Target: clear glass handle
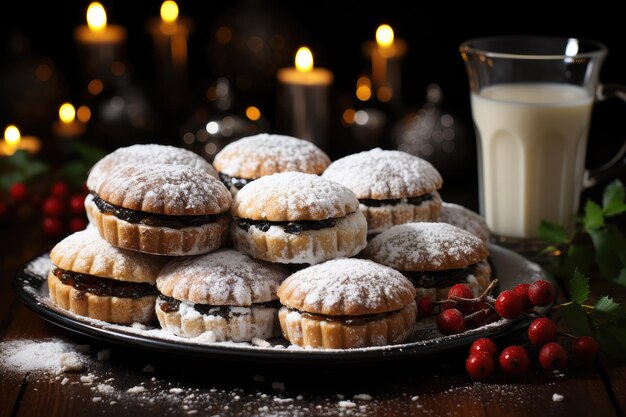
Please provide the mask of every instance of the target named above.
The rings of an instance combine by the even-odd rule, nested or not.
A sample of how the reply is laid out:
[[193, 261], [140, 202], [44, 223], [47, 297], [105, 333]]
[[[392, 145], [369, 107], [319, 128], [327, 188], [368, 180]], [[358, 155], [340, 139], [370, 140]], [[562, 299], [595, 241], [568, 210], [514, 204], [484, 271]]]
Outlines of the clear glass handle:
[[[603, 165], [595, 169], [585, 171], [584, 187], [588, 188], [616, 177], [626, 168], [626, 140], [620, 149], [613, 158]], [[615, 84], [600, 84], [596, 91], [596, 100], [601, 101], [612, 98], [618, 98], [626, 103], [626, 86]]]

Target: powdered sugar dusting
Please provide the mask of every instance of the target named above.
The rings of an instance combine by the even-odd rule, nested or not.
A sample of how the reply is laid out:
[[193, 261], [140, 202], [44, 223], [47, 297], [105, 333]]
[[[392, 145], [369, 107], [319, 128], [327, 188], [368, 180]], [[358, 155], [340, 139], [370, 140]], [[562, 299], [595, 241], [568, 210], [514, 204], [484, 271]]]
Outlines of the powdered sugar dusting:
[[282, 304], [299, 310], [315, 314], [338, 315], [357, 315], [377, 313], [398, 310], [413, 301], [415, 290], [412, 284], [400, 273], [392, 269], [367, 260], [355, 259], [337, 259], [303, 269], [290, 276], [280, 287], [278, 293]]
[[482, 240], [476, 236], [464, 230], [446, 223], [408, 223], [395, 226], [372, 239], [362, 254], [368, 258], [396, 269], [405, 271], [418, 270], [438, 270], [460, 268], [480, 261], [487, 257], [488, 249]]
[[441, 176], [434, 166], [425, 160], [401, 151], [384, 150], [376, 148], [371, 150], [350, 155], [333, 162], [324, 173], [323, 177], [346, 186], [354, 192], [359, 199], [393, 199], [414, 197], [430, 193], [440, 188], [443, 181]]
[[233, 249], [224, 249], [209, 254], [190, 258], [173, 260], [161, 272], [157, 280], [157, 288], [164, 294], [180, 300], [198, 303], [216, 305], [231, 305], [248, 306], [254, 303], [268, 302], [277, 298], [276, 293], [278, 286], [288, 275], [287, 270], [280, 266], [257, 260]]
[[439, 222], [447, 223], [461, 228], [477, 236], [486, 242], [490, 236], [490, 230], [484, 218], [478, 214], [460, 205], [456, 204], [443, 202], [439, 214]]
[[207, 215], [225, 212], [229, 209], [232, 200], [231, 195], [221, 181], [203, 171], [182, 165], [127, 165], [108, 175], [106, 180], [94, 191], [104, 200], [115, 205], [130, 209], [154, 213], [174, 215]]
[[217, 173], [210, 163], [200, 156], [191, 151], [181, 148], [163, 145], [153, 144], [140, 144], [127, 147], [119, 148], [106, 156], [96, 163], [90, 171], [87, 181], [87, 186], [90, 190], [95, 191], [103, 181], [107, 180], [107, 176], [124, 165], [135, 165], [138, 163], [149, 165], [185, 165], [205, 172], [214, 177], [218, 177]]
[[307, 141], [284, 135], [261, 134], [243, 138], [228, 145], [215, 156], [214, 164], [218, 171], [227, 175], [244, 178], [256, 178], [280, 172], [294, 171], [320, 175], [330, 163], [329, 157], [312, 143]]
[[359, 203], [354, 193], [344, 186], [316, 175], [293, 172], [286, 172], [266, 176], [250, 183], [243, 187], [236, 195], [231, 211], [234, 216], [257, 220], [282, 221], [317, 220], [340, 217], [357, 210]]
[[55, 338], [51, 338], [38, 341], [22, 340], [12, 340], [0, 343], [0, 356], [3, 366], [10, 369], [26, 372], [35, 371], [42, 371], [63, 372], [83, 369], [83, 363], [87, 361], [88, 357], [84, 352], [89, 350], [89, 346], [77, 345]]

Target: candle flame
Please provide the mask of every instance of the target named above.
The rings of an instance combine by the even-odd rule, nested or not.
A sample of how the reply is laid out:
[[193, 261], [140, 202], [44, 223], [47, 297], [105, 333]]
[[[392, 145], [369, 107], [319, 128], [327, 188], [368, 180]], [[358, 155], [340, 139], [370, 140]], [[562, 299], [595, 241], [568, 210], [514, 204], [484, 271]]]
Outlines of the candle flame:
[[160, 9], [161, 19], [165, 22], [171, 23], [176, 21], [179, 13], [179, 8], [175, 1], [168, 0], [163, 2]]
[[87, 13], [87, 23], [90, 29], [94, 31], [99, 31], [103, 30], [106, 26], [107, 22], [107, 17], [106, 12], [103, 6], [98, 2], [93, 2], [88, 6]]
[[260, 110], [256, 107], [254, 106], [250, 106], [246, 108], [246, 116], [252, 121], [256, 121], [260, 118], [261, 114]]
[[74, 121], [76, 114], [76, 113], [75, 109], [73, 105], [69, 103], [64, 103], [60, 106], [59, 110], [58, 115], [59, 113], [59, 119], [64, 123], [70, 123]]
[[302, 47], [298, 49], [295, 58], [295, 66], [298, 71], [303, 72], [308, 72], [312, 70], [314, 62], [312, 53], [308, 47]]
[[19, 144], [21, 137], [21, 135], [19, 129], [14, 125], [10, 125], [5, 129], [4, 136], [5, 142], [11, 147], [15, 147]]
[[90, 120], [91, 116], [91, 112], [89, 108], [85, 105], [81, 106], [77, 109], [76, 115], [79, 121], [83, 123], [85, 123]]
[[390, 26], [386, 24], [382, 24], [377, 28], [376, 33], [376, 41], [379, 46], [383, 47], [387, 47], [393, 44], [394, 38], [394, 31]]

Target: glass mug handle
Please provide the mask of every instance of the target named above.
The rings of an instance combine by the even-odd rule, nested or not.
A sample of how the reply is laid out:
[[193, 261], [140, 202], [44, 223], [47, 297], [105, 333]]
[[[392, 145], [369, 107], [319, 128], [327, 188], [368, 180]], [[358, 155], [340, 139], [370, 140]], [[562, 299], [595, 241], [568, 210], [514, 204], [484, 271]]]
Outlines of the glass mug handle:
[[[626, 169], [626, 140], [621, 148], [613, 158], [603, 165], [595, 169], [585, 171], [585, 176], [583, 184], [584, 188], [588, 188], [605, 181], [617, 177], [622, 170]], [[626, 86], [615, 84], [601, 84], [597, 87], [596, 94], [596, 100], [601, 101], [612, 98], [618, 98], [626, 103]]]

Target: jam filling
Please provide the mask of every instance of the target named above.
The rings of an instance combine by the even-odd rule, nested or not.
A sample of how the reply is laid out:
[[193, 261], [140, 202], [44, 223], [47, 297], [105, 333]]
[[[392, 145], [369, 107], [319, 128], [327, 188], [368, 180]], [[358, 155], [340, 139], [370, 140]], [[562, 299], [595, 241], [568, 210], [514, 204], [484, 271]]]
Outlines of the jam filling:
[[111, 204], [103, 200], [97, 195], [93, 193], [93, 201], [101, 213], [111, 214], [119, 219], [130, 223], [161, 227], [166, 227], [176, 229], [180, 229], [188, 227], [200, 226], [206, 224], [216, 221], [222, 214], [208, 215], [199, 215], [181, 216], [160, 214], [128, 209]]
[[107, 278], [98, 277], [91, 275], [78, 273], [66, 270], [57, 267], [52, 273], [65, 285], [69, 285], [82, 292], [87, 292], [99, 296], [109, 296], [121, 298], [140, 298], [146, 296], [158, 295], [158, 291], [156, 290], [155, 286], [147, 283], [140, 283], [123, 281]]
[[331, 218], [330, 219], [306, 221], [274, 222], [262, 220], [255, 220], [240, 218], [238, 221], [238, 227], [246, 231], [247, 232], [252, 226], [263, 232], [267, 232], [271, 226], [279, 226], [283, 227], [285, 232], [291, 234], [298, 235], [304, 231], [311, 230], [317, 230], [334, 227], [336, 223], [335, 219]]
[[221, 173], [219, 173], [220, 178], [227, 188], [235, 187], [236, 189], [240, 190], [247, 184], [255, 180], [256, 179], [248, 179], [244, 178], [234, 177]]
[[[244, 315], [244, 314], [230, 308], [238, 306], [217, 306], [205, 304], [194, 304], [193, 308], [201, 314], [211, 316], [218, 316], [226, 319], [230, 317], [238, 317]], [[157, 304], [163, 312], [168, 313], [177, 312], [180, 307], [181, 301], [171, 297], [162, 295], [159, 295]], [[278, 299], [263, 303], [253, 303], [250, 307], [256, 306], [259, 307], [274, 308], [278, 309], [280, 306]]]
[[383, 200], [371, 199], [359, 199], [360, 203], [366, 206], [371, 207], [393, 206], [404, 203], [414, 205], [420, 205], [427, 201], [431, 201], [434, 197], [432, 193], [415, 197], [396, 199], [387, 199]]
[[379, 320], [396, 313], [401, 310], [396, 310], [382, 313], [354, 316], [339, 315], [335, 316], [305, 312], [295, 309], [290, 308], [288, 310], [298, 312], [303, 317], [319, 321], [339, 322], [345, 325], [359, 325], [374, 321]]
[[468, 276], [473, 274], [477, 268], [477, 263], [464, 268], [436, 271], [402, 271], [402, 274], [406, 276], [413, 284], [415, 287], [430, 288], [445, 288], [456, 284], [460, 282], [464, 282]]

